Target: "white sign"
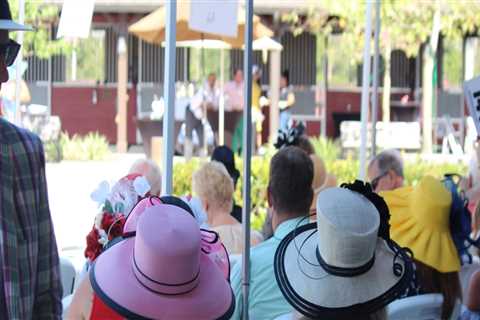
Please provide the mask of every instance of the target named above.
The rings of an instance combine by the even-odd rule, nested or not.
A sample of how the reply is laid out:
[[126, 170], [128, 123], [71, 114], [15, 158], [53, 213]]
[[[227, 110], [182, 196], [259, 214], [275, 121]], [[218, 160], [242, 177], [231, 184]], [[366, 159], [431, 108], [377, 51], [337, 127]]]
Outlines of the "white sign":
[[57, 39], [62, 37], [69, 38], [89, 38], [90, 30], [94, 8], [94, 0], [65, 0], [63, 4], [61, 14], [59, 26], [57, 34]]
[[466, 99], [470, 114], [474, 121], [477, 132], [477, 136], [480, 136], [480, 77], [477, 77], [465, 82], [464, 83], [464, 94]]
[[237, 38], [238, 12], [238, 0], [191, 0], [190, 8], [189, 27], [191, 29], [200, 32], [222, 35], [228, 37]]
[[[417, 150], [421, 148], [421, 133], [420, 124], [417, 122], [390, 122], [386, 123], [382, 122], [376, 122], [376, 143], [378, 148], [385, 149], [400, 149]], [[342, 121], [340, 125], [340, 136], [342, 148], [349, 149], [358, 149], [360, 146], [360, 135], [361, 121]], [[367, 133], [367, 147], [371, 147], [372, 139], [372, 124], [368, 122]]]

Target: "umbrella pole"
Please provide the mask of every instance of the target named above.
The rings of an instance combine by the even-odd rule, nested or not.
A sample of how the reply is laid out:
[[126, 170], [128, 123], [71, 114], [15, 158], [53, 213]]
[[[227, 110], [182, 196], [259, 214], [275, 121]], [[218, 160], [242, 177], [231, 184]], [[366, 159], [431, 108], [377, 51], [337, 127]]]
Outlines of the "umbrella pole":
[[249, 283], [250, 277], [249, 261], [250, 257], [250, 211], [251, 205], [250, 200], [250, 185], [251, 165], [252, 143], [251, 101], [252, 87], [252, 58], [253, 16], [253, 0], [246, 0], [245, 20], [246, 24], [245, 29], [244, 73], [245, 74], [244, 91], [244, 108], [243, 113], [244, 117], [243, 134], [244, 138], [243, 157], [243, 210], [242, 215], [244, 238], [244, 246], [242, 272], [243, 313], [242, 319], [248, 320]]
[[378, 89], [379, 67], [379, 37], [381, 25], [381, 14], [380, 10], [381, 6], [381, 1], [376, 1], [376, 13], [374, 43], [375, 43], [373, 69], [373, 79], [372, 108], [372, 156], [375, 156], [377, 151], [376, 140], [376, 125], [377, 121], [378, 99]]
[[164, 83], [165, 109], [163, 120], [163, 138], [164, 143], [163, 162], [162, 189], [162, 194], [167, 195], [172, 194], [173, 158], [174, 126], [175, 89], [176, 39], [176, 0], [166, 2], [166, 35]]
[[363, 59], [362, 82], [361, 109], [361, 134], [360, 157], [360, 161], [359, 180], [365, 180], [366, 172], [366, 159], [367, 137], [368, 108], [369, 92], [370, 59], [370, 51], [371, 29], [371, 18], [372, 0], [368, 0], [367, 3], [365, 15], [366, 22], [365, 23], [365, 33], [364, 52]]
[[[208, 123], [207, 113], [208, 111], [205, 102], [205, 97], [203, 94], [203, 106], [202, 106], [204, 110], [203, 115], [203, 141], [198, 143], [203, 143], [204, 155], [206, 157], [208, 157], [208, 148], [207, 127], [207, 121]], [[204, 39], [204, 35], [202, 32], [201, 39], [202, 43], [201, 50], [201, 71], [202, 75], [201, 82], [201, 89], [203, 92], [203, 87], [205, 80], [206, 76], [205, 63], [205, 49], [203, 43]]]
[[224, 105], [223, 91], [224, 87], [224, 53], [225, 55], [224, 49], [220, 49], [220, 91], [219, 112], [219, 144], [220, 146], [224, 145], [224, 118], [225, 114]]

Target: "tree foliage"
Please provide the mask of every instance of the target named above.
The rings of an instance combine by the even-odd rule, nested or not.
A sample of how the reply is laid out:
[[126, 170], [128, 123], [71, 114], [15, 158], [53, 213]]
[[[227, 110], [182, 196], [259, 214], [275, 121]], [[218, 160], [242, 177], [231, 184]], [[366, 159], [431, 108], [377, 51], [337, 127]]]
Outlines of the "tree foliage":
[[[476, 33], [480, 24], [480, 2], [464, 0], [453, 1], [449, 0], [425, 1], [399, 0], [383, 0], [381, 4], [381, 18], [382, 24], [381, 29], [380, 46], [385, 46], [387, 41], [391, 41], [392, 48], [404, 50], [409, 57], [418, 55], [419, 46], [427, 40], [432, 30], [433, 17], [437, 5], [441, 15], [441, 31], [444, 36], [458, 38], [468, 34]], [[305, 13], [298, 10], [283, 14], [282, 20], [287, 23], [294, 34], [298, 34], [307, 31], [320, 35], [327, 35], [332, 33], [332, 25], [327, 23], [329, 17], [333, 16], [338, 17], [335, 22], [342, 28], [344, 35], [356, 49], [353, 53], [357, 60], [361, 59], [363, 45], [366, 1], [334, 0], [326, 0], [321, 2], [321, 7], [311, 8]]]
[[[68, 51], [70, 47], [68, 43], [62, 40], [53, 40], [51, 26], [56, 24], [59, 20], [59, 8], [53, 5], [49, 5], [37, 0], [25, 0], [25, 23], [33, 27], [34, 31], [24, 32], [23, 49], [23, 55], [28, 56], [35, 55], [41, 58], [47, 58], [52, 55]], [[12, 18], [17, 21], [19, 16], [19, 0], [8, 0], [12, 14]], [[17, 36], [12, 32], [10, 37], [14, 38]]]

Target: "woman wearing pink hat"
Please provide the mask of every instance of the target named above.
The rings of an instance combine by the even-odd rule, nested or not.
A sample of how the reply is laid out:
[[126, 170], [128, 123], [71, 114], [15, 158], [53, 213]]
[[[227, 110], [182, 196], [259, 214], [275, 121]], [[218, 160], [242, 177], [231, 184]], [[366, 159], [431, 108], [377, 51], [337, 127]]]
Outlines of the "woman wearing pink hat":
[[[229, 271], [226, 253], [218, 240], [218, 235], [200, 229], [188, 206], [177, 198], [170, 197], [148, 198], [141, 201], [128, 217], [123, 230], [123, 240], [115, 244], [98, 257], [90, 270], [88, 279], [83, 280], [74, 297], [66, 319], [228, 319], [233, 312], [235, 303], [230, 285], [227, 280]], [[224, 254], [215, 254], [220, 246]]]

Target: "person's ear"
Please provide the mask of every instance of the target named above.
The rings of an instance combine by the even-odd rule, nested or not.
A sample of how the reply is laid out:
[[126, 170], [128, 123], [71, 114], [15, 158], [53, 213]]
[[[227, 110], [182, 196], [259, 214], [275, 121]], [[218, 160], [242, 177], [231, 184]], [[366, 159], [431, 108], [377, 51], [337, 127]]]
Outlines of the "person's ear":
[[207, 200], [205, 199], [201, 199], [201, 201], [202, 207], [205, 212], [208, 212], [209, 205]]
[[271, 208], [273, 207], [273, 202], [271, 193], [270, 188], [270, 186], [268, 186], [267, 189], [267, 199], [268, 207]]

